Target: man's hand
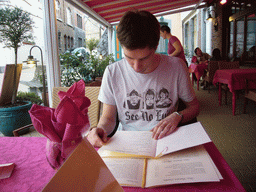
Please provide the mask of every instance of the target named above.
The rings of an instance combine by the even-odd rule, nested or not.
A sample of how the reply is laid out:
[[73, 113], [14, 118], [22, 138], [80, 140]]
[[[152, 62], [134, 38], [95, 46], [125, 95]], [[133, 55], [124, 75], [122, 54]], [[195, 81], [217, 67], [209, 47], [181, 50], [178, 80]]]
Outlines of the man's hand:
[[100, 147], [105, 143], [107, 142], [107, 134], [105, 130], [104, 129], [95, 127], [96, 128], [92, 128], [89, 132], [86, 138], [87, 138], [88, 141], [95, 147]]
[[159, 122], [156, 127], [155, 127], [151, 130], [153, 133], [152, 137], [154, 138], [152, 139], [160, 139], [172, 133], [177, 127], [179, 123], [182, 119], [182, 117], [175, 113], [173, 113], [171, 114]]

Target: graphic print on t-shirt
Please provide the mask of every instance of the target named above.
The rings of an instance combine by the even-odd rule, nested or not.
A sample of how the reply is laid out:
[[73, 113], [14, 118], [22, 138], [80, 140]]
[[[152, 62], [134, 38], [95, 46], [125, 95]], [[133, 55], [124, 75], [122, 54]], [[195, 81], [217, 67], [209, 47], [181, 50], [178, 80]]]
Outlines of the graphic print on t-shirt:
[[146, 121], [150, 121], [154, 119], [154, 117], [156, 121], [160, 121], [168, 115], [170, 111], [169, 109], [172, 104], [172, 101], [169, 96], [169, 92], [166, 88], [161, 88], [158, 93], [154, 90], [152, 89], [148, 89], [140, 94], [138, 90], [132, 90], [129, 94], [128, 92], [123, 106], [126, 110], [125, 112], [126, 120], [138, 120], [142, 118], [142, 120]]
[[124, 102], [124, 108], [126, 108], [126, 103], [128, 107], [128, 109], [134, 110], [133, 109], [135, 110], [140, 108], [141, 97], [138, 93], [137, 91], [133, 90], [131, 92], [127, 94], [127, 98], [126, 101], [128, 102]]
[[169, 97], [169, 93], [167, 89], [163, 88], [159, 91], [158, 98], [158, 100], [156, 102], [156, 107], [159, 108], [167, 108], [171, 106], [172, 102], [172, 101]]

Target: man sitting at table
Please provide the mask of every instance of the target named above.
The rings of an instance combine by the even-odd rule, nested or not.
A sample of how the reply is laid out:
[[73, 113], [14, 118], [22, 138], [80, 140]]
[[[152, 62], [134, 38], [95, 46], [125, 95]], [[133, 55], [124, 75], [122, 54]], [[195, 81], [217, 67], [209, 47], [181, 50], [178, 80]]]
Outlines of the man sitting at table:
[[211, 57], [209, 54], [205, 53], [204, 54], [198, 46], [194, 51], [196, 55], [197, 61], [195, 61], [199, 64], [207, 63]]
[[[152, 131], [153, 139], [159, 139], [172, 133], [177, 127], [180, 122], [184, 123], [196, 117], [199, 113], [199, 104], [190, 81], [186, 65], [180, 58], [157, 54], [155, 52], [157, 48], [160, 36], [160, 26], [158, 21], [150, 12], [144, 11], [128, 11], [121, 19], [117, 29], [117, 36], [122, 46], [124, 52], [125, 58], [110, 65], [105, 69], [100, 92], [98, 99], [103, 103], [103, 111], [97, 127], [91, 128], [86, 137], [94, 147], [101, 147], [107, 140], [107, 136], [114, 130], [116, 123], [116, 119], [117, 113], [119, 118], [119, 126], [118, 130], [123, 131]], [[148, 90], [152, 90], [156, 95], [151, 102], [154, 102], [154, 108], [147, 108], [140, 104], [139, 108], [129, 108], [124, 104], [133, 90], [137, 92], [137, 96], [141, 103], [145, 103], [145, 96]], [[164, 89], [168, 90], [168, 99], [170, 104], [163, 107], [157, 107], [157, 102], [161, 96], [160, 91]], [[185, 103], [187, 109], [177, 112], [179, 98]]]

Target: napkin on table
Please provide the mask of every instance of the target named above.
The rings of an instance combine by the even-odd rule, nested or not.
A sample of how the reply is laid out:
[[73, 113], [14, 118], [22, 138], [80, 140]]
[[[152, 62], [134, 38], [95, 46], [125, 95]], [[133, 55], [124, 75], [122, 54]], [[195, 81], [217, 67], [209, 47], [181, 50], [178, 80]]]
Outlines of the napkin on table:
[[67, 92], [59, 91], [58, 95], [60, 99], [60, 102], [56, 109], [48, 107], [38, 105], [34, 104], [29, 112], [35, 129], [40, 133], [47, 137], [46, 150], [46, 156], [48, 161], [52, 167], [58, 169], [82, 140], [82, 133], [89, 129], [90, 126], [88, 114], [88, 108], [91, 103], [89, 99], [85, 95], [85, 84], [83, 80], [80, 80], [72, 85]]

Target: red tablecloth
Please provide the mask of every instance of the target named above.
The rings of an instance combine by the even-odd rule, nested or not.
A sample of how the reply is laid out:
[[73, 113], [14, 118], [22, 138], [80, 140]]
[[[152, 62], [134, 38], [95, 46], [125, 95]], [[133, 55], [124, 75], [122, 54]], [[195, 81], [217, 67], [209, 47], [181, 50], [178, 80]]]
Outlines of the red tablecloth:
[[[199, 90], [199, 81], [201, 77], [202, 77], [205, 72], [205, 71], [208, 67], [208, 63], [199, 64], [193, 63], [191, 63], [188, 69], [190, 71], [188, 72], [194, 74], [196, 76], [197, 80], [197, 90]], [[192, 82], [193, 84], [195, 80], [194, 79], [193, 75], [192, 76]]]
[[197, 79], [201, 79], [200, 78], [204, 73], [208, 66], [208, 65], [207, 63], [199, 64], [191, 63], [188, 69], [189, 71], [189, 73], [194, 73]]
[[[233, 91], [238, 90], [245, 89], [245, 79], [256, 79], [256, 68], [252, 68], [248, 69], [227, 69], [217, 70], [215, 73], [213, 81], [213, 84], [216, 84], [217, 82], [227, 84], [230, 90], [230, 92], [235, 92]], [[255, 88], [256, 90], [255, 84], [251, 84], [250, 83], [249, 88]]]
[[[252, 80], [252, 79], [256, 79], [256, 68], [250, 68], [248, 69], [227, 69], [217, 70], [215, 73], [213, 81], [213, 84], [219, 83], [219, 105], [221, 106], [222, 99], [221, 86], [222, 83], [228, 85], [229, 89], [232, 94], [232, 109], [233, 115], [235, 115], [236, 103], [236, 92], [234, 91], [238, 90], [245, 89], [246, 86], [245, 79]], [[248, 86], [248, 88], [256, 89], [256, 87], [255, 83], [251, 83], [251, 81]]]
[[[19, 191], [26, 192], [41, 191], [54, 175], [56, 171], [51, 168], [46, 159], [45, 153], [46, 137], [0, 137], [0, 164], [11, 163], [15, 163], [16, 165], [10, 178], [6, 179], [0, 180], [0, 191], [7, 192], [12, 192]], [[124, 191], [128, 192], [133, 191], [149, 191], [153, 192], [159, 191], [163, 192], [172, 191], [186, 192], [191, 191], [213, 191], [217, 192], [228, 191], [238, 191], [240, 192], [245, 191], [239, 181], [234, 174], [213, 143], [209, 143], [204, 145], [208, 152], [211, 156], [222, 175], [224, 179], [219, 182], [215, 182], [187, 184], [173, 185], [163, 187], [147, 189], [127, 187], [124, 187]]]

